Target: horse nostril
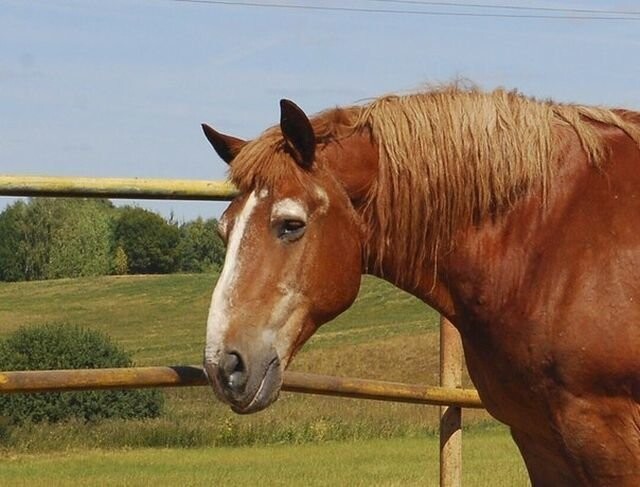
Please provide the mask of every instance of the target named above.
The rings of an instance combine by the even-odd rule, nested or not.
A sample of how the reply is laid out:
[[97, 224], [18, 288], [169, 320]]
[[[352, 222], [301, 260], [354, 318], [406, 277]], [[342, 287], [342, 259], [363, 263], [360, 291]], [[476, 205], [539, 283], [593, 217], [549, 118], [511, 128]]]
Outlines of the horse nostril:
[[220, 370], [223, 384], [234, 393], [242, 393], [247, 381], [247, 372], [244, 362], [239, 354], [235, 352], [225, 354], [223, 359]]
[[223, 369], [226, 375], [230, 375], [235, 372], [242, 369], [243, 365], [239, 355], [234, 352], [225, 354], [225, 359], [223, 363]]

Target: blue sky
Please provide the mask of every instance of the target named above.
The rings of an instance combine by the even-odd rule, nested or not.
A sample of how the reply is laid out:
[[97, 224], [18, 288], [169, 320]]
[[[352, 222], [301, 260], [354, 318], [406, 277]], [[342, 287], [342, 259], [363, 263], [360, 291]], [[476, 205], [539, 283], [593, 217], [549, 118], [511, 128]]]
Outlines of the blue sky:
[[[0, 0], [0, 173], [108, 177], [148, 177], [210, 179], [224, 179], [225, 169], [201, 134], [199, 123], [206, 121], [225, 132], [250, 139], [278, 120], [278, 99], [291, 98], [309, 113], [394, 91], [405, 91], [463, 76], [488, 89], [500, 86], [516, 88], [527, 94], [561, 101], [640, 108], [640, 21], [603, 21], [459, 17], [311, 11], [185, 3], [165, 0], [92, 1], [51, 0], [47, 1]], [[184, 219], [219, 215], [226, 203], [139, 202], [143, 206]], [[595, 1], [525, 2], [496, 0], [490, 3], [521, 6], [640, 10], [638, 2]], [[364, 0], [273, 2], [414, 10], [420, 8]], [[465, 12], [469, 8], [421, 7], [430, 11]], [[13, 200], [0, 197], [0, 209]]]

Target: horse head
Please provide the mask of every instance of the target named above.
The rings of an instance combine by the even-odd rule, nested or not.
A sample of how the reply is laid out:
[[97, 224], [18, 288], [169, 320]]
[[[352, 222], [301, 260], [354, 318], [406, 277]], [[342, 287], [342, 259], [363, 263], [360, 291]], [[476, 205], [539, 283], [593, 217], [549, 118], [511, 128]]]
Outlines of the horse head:
[[[317, 137], [311, 122], [300, 108], [288, 100], [281, 100], [281, 122], [254, 141], [247, 142], [218, 132], [203, 124], [205, 135], [221, 158], [230, 165], [232, 179], [241, 192], [220, 218], [219, 232], [227, 247], [225, 262], [213, 293], [207, 324], [204, 368], [216, 395], [238, 413], [251, 413], [265, 408], [277, 398], [283, 379], [283, 372], [297, 351], [321, 325], [350, 307], [358, 292], [363, 265], [363, 227], [354, 205], [363, 181], [341, 176], [335, 169], [347, 164], [348, 150], [339, 150], [340, 142], [326, 143]], [[352, 166], [363, 165], [366, 158], [360, 157]], [[375, 159], [375, 152], [369, 150], [371, 162]]]

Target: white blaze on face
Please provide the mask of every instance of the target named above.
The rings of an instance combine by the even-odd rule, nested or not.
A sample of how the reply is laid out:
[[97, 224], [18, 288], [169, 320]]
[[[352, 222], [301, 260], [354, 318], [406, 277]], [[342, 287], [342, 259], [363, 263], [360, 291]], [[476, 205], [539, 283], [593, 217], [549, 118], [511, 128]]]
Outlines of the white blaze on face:
[[228, 311], [230, 306], [231, 294], [242, 263], [239, 258], [239, 250], [250, 218], [260, 198], [253, 191], [247, 199], [244, 206], [237, 219], [229, 237], [224, 265], [214, 290], [208, 316], [206, 332], [205, 361], [214, 364], [218, 363], [219, 356], [222, 351], [224, 337], [229, 325]]
[[304, 205], [298, 200], [290, 198], [286, 198], [276, 202], [273, 206], [271, 216], [271, 220], [284, 219], [299, 220], [306, 223], [307, 219], [307, 211]]

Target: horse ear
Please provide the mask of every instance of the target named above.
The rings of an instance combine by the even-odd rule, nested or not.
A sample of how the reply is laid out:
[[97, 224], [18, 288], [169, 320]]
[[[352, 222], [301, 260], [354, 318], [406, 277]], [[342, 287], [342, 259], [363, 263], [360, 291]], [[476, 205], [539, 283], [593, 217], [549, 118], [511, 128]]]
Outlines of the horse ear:
[[316, 145], [316, 138], [311, 124], [304, 111], [291, 101], [283, 98], [280, 102], [281, 113], [280, 126], [284, 137], [297, 163], [304, 169], [310, 169], [313, 163]]
[[203, 123], [201, 126], [206, 137], [217, 153], [227, 164], [231, 164], [232, 161], [242, 148], [247, 142], [243, 140], [218, 132], [208, 125]]

